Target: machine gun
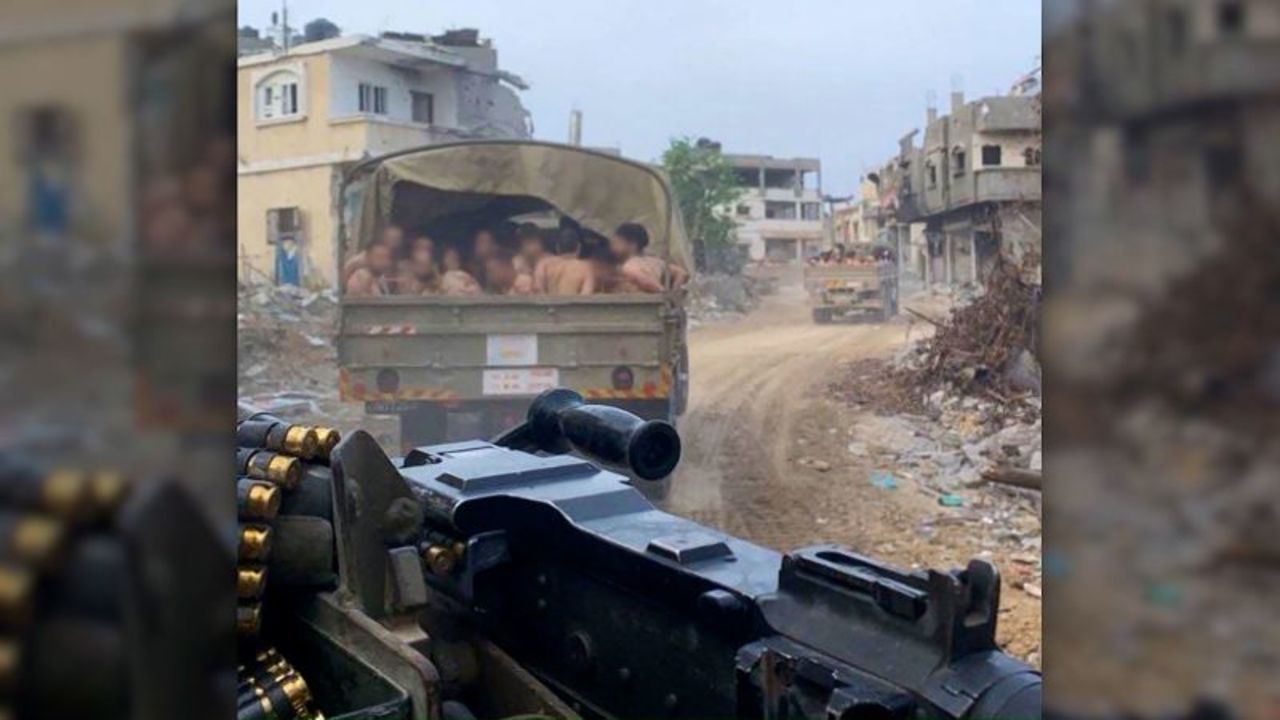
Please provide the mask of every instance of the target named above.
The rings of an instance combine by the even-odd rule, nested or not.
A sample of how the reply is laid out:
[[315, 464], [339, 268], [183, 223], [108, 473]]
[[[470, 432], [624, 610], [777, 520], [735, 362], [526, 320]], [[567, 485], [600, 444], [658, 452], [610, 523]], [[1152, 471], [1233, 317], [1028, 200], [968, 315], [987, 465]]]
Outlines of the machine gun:
[[[1000, 587], [997, 569], [981, 559], [951, 572], [901, 570], [835, 545], [810, 547], [782, 555], [656, 509], [635, 486], [671, 474], [680, 458], [680, 439], [670, 424], [642, 420], [617, 408], [587, 404], [575, 391], [556, 389], [535, 399], [524, 424], [495, 439], [421, 447], [394, 461], [363, 431], [342, 438], [324, 463], [311, 463], [279, 506], [259, 637], [245, 652], [279, 651], [305, 680], [315, 718], [498, 718], [532, 715], [557, 718], [1039, 718], [1042, 682], [1038, 672], [1001, 652], [994, 642]], [[253, 704], [240, 717], [262, 717], [263, 709]]]

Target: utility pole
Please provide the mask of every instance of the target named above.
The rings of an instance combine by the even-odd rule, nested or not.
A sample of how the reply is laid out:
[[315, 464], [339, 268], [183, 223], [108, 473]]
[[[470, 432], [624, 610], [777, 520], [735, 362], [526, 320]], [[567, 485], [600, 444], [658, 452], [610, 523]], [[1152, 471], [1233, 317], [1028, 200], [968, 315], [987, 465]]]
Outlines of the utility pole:
[[581, 110], [571, 110], [569, 125], [568, 143], [574, 146], [580, 146], [582, 142], [581, 134], [582, 132], [582, 123], [583, 115]]

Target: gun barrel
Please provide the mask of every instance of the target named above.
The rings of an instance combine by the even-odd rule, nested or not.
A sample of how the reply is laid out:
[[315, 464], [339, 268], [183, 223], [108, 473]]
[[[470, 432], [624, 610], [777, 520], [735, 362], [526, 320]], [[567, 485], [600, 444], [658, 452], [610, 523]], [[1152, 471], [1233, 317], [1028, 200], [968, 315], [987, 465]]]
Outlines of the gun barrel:
[[547, 452], [563, 453], [572, 450], [590, 459], [612, 466], [624, 468], [643, 480], [656, 480], [666, 477], [674, 470], [680, 459], [681, 443], [678, 434], [669, 423], [659, 420], [644, 420], [622, 409], [610, 406], [588, 404], [579, 393], [565, 389], [552, 389], [535, 398], [528, 412], [528, 421], [531, 434], [538, 447]]

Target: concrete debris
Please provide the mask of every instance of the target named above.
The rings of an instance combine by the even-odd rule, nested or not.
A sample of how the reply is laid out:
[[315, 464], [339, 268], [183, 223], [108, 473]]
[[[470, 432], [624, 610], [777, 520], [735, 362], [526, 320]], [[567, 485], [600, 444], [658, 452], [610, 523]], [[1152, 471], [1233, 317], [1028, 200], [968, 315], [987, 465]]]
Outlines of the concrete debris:
[[239, 394], [242, 401], [291, 419], [338, 425], [340, 430], [371, 427], [360, 404], [340, 402], [337, 397], [338, 381], [334, 340], [337, 324], [338, 296], [333, 290], [312, 291], [290, 286], [241, 285], [237, 319], [239, 355]]
[[915, 352], [905, 356], [894, 374], [897, 381], [921, 397], [933, 408], [946, 408], [953, 396], [961, 396], [953, 402], [993, 400], [1014, 414], [1027, 418], [1038, 414], [1038, 408], [1031, 408], [1024, 399], [1040, 395], [1041, 371], [1035, 355], [1037, 344], [1036, 330], [1040, 300], [1040, 286], [1025, 281], [1019, 269], [1007, 262], [997, 262], [987, 277], [983, 293], [954, 309], [946, 320], [936, 321], [936, 333], [917, 343]]
[[710, 321], [741, 317], [758, 305], [761, 297], [769, 292], [769, 287], [761, 280], [747, 275], [699, 274], [689, 281], [686, 309], [692, 327]]

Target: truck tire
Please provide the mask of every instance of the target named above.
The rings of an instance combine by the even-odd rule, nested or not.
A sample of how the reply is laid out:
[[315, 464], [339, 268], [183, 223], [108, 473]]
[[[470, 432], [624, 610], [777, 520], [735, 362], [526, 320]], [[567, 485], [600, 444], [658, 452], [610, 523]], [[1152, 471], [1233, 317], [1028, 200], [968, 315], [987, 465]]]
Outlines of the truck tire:
[[814, 322], [818, 324], [828, 324], [833, 320], [832, 308], [822, 307], [813, 308], [812, 315]]

